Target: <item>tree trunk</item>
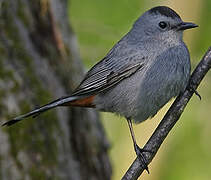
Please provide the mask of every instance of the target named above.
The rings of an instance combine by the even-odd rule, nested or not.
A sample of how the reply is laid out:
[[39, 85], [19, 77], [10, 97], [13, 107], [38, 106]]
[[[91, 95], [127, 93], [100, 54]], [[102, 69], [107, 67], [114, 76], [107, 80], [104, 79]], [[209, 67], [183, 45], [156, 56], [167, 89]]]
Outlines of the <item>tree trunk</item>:
[[[35, 108], [59, 97], [71, 94], [71, 92], [79, 83], [83, 75], [83, 68], [78, 54], [77, 43], [73, 32], [68, 23], [67, 6], [67, 0], [0, 0], [0, 122], [2, 123], [12, 118]], [[18, 180], [27, 179], [41, 180], [54, 179], [82, 180], [87, 179], [91, 180], [110, 179], [111, 173], [111, 168], [107, 153], [108, 145], [104, 132], [97, 113], [91, 109], [69, 108], [58, 108], [33, 119], [29, 118], [11, 127], [0, 128], [0, 179]]]

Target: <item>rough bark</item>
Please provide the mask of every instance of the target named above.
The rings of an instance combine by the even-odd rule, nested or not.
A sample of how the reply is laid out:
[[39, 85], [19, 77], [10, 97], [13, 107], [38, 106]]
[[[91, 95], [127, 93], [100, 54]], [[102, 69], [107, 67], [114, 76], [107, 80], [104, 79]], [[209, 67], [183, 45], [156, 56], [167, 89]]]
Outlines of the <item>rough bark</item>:
[[[73, 32], [68, 23], [67, 8], [67, 1], [51, 0], [1, 0], [0, 3], [0, 122], [4, 122], [12, 117], [28, 111], [47, 102], [65, 95], [71, 94], [72, 89], [76, 87], [82, 78], [83, 74], [83, 70], [78, 53], [76, 39]], [[110, 163], [107, 155], [108, 143], [105, 137], [104, 132], [97, 113], [90, 109], [70, 108], [58, 108], [42, 115], [34, 119], [28, 119], [16, 125], [9, 128], [0, 128], [0, 179], [46, 179], [66, 179], [71, 180], [98, 179], [110, 179], [111, 172]]]

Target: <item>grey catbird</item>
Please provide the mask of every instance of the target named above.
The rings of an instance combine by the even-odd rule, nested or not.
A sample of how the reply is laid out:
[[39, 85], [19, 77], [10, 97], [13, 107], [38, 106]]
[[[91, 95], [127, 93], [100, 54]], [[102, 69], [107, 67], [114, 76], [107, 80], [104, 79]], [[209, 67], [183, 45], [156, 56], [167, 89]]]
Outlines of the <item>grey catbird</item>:
[[149, 10], [137, 19], [132, 28], [108, 53], [104, 58], [88, 71], [83, 80], [73, 93], [72, 95], [58, 99], [30, 112], [15, 118], [3, 124], [9, 126], [29, 116], [36, 116], [43, 112], [58, 106], [70, 106], [91, 107], [102, 111], [113, 112], [125, 117], [127, 119], [133, 141], [136, 154], [145, 161], [142, 155], [143, 150], [137, 145], [133, 131], [131, 120], [134, 120], [135, 123], [139, 123], [153, 116], [172, 98], [176, 96], [186, 88], [190, 75], [190, 58], [188, 50], [182, 38], [184, 30], [197, 27], [194, 23], [183, 22], [178, 14], [170, 8], [165, 6], [158, 6]]

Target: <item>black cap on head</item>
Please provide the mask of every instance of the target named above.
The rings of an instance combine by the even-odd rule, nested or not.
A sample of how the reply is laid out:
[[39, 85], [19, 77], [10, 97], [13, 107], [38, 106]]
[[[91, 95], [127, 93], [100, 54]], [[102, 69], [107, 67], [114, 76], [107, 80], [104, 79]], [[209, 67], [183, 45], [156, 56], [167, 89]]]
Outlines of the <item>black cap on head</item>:
[[170, 8], [166, 6], [158, 6], [156, 7], [155, 7], [149, 10], [149, 13], [155, 14], [159, 14], [158, 13], [167, 17], [176, 18], [177, 18], [181, 19], [179, 15], [173, 10]]

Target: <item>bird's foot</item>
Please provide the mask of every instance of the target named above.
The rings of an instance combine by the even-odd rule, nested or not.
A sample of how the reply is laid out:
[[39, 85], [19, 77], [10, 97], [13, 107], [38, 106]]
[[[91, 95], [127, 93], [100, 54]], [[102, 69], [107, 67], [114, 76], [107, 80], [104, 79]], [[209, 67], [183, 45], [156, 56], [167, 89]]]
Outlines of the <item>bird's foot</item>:
[[151, 151], [147, 150], [141, 148], [136, 144], [135, 143], [134, 147], [136, 154], [139, 159], [144, 165], [144, 167], [148, 174], [149, 174], [149, 170], [146, 159], [143, 154], [143, 152], [149, 152]]
[[202, 99], [201, 96], [197, 91], [198, 90], [194, 90], [195, 95], [197, 95], [200, 100]]
[[193, 92], [200, 100], [202, 99], [201, 96], [196, 89], [194, 89], [191, 85], [190, 87], [189, 85], [188, 90]]

